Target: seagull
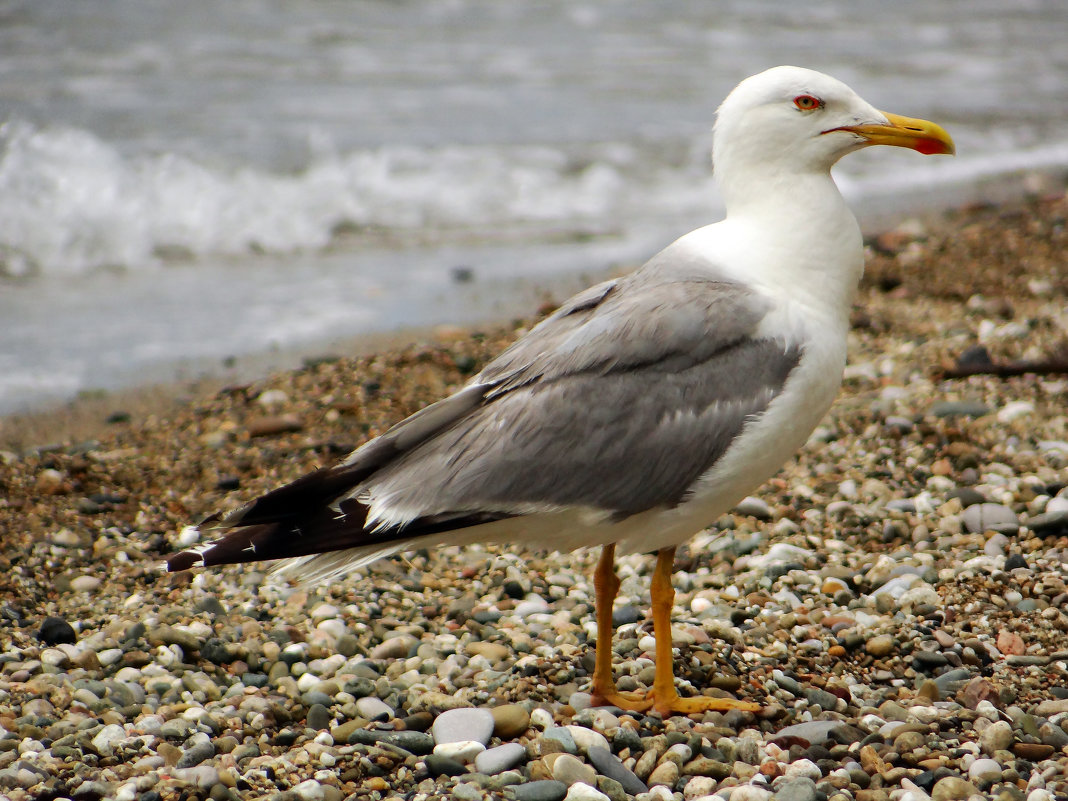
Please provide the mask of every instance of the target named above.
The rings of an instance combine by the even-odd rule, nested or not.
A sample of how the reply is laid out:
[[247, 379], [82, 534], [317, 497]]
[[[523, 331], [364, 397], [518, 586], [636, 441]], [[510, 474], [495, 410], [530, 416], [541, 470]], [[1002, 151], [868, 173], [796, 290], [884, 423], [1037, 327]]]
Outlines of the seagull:
[[[718, 110], [713, 135], [713, 164], [726, 209], [725, 219], [680, 237], [631, 275], [603, 282], [574, 296], [491, 362], [460, 390], [401, 421], [336, 464], [305, 475], [228, 513], [211, 515], [200, 527], [222, 537], [169, 557], [168, 570], [282, 559], [281, 573], [303, 581], [329, 582], [386, 555], [435, 546], [501, 542], [557, 552], [598, 546], [602, 549], [594, 575], [597, 633], [592, 702], [665, 715], [760, 707], [738, 698], [681, 697], [675, 687], [670, 619], [675, 596], [671, 581], [675, 549], [754, 491], [803, 445], [835, 398], [843, 375], [850, 310], [863, 269], [863, 243], [858, 225], [829, 173], [843, 155], [873, 145], [891, 145], [929, 154], [953, 154], [952, 138], [936, 123], [880, 112], [838, 79], [807, 69], [782, 65], [747, 78], [730, 93]], [[612, 673], [612, 606], [621, 584], [615, 570], [616, 552], [657, 554], [650, 588], [656, 659], [653, 687], [642, 695], [617, 690]]]

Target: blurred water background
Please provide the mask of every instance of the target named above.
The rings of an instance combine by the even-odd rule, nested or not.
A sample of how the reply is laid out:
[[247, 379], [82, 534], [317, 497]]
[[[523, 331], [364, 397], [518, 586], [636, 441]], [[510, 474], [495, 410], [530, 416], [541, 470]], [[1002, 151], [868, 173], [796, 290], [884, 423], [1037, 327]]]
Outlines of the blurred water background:
[[851, 156], [835, 174], [868, 229], [908, 215], [966, 202], [1003, 200], [1043, 186], [1041, 176], [1062, 176], [1068, 167], [1068, 5], [1061, 0], [856, 0], [845, 2], [548, 0], [302, 0], [0, 0], [0, 412], [31, 409], [90, 390], [238, 369], [245, 360], [282, 363], [295, 353], [327, 350], [356, 335], [444, 323], [468, 324], [530, 312], [541, 295], [562, 296], [610, 270], [639, 263], [680, 234], [719, 217], [708, 152], [714, 109], [738, 80], [772, 65], [790, 63], [831, 72], [885, 110], [937, 120], [953, 133], [960, 155], [948, 160], [880, 148]]

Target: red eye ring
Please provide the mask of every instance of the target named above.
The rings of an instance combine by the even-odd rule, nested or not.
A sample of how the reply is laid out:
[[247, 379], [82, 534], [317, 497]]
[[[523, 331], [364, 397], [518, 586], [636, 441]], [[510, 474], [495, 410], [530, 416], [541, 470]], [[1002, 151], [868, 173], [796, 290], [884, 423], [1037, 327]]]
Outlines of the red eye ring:
[[813, 95], [803, 94], [794, 98], [794, 103], [797, 108], [802, 111], [812, 111], [823, 107], [823, 101]]

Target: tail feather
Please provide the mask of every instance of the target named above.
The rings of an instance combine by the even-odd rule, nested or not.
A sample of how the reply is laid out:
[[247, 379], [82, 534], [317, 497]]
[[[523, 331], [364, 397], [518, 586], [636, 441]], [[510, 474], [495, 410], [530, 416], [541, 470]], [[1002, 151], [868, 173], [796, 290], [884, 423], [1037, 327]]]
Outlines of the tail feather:
[[219, 539], [181, 552], [168, 558], [166, 563], [169, 573], [197, 567], [295, 558], [349, 550], [395, 552], [423, 537], [484, 524], [511, 517], [508, 513], [467, 513], [436, 515], [419, 518], [406, 525], [383, 530], [367, 527], [367, 506], [349, 498], [336, 507], [322, 506], [310, 511], [289, 515], [286, 520], [246, 525], [243, 521]]
[[373, 471], [374, 467], [341, 464], [333, 467], [316, 470], [271, 491], [229, 513], [212, 515], [200, 523], [202, 528], [227, 528], [296, 521], [307, 514], [308, 510], [328, 506], [338, 498], [357, 485]]

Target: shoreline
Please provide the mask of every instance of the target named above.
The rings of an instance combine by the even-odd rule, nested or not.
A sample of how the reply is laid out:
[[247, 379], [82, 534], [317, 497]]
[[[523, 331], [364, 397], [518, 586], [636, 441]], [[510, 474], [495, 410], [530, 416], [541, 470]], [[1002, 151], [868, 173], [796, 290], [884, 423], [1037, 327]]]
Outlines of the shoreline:
[[[520, 318], [512, 318], [511, 324], [498, 319], [423, 327], [416, 326], [337, 338], [236, 356], [226, 364], [174, 364], [172, 379], [138, 385], [83, 390], [74, 398], [56, 401], [37, 411], [20, 410], [0, 416], [0, 450], [17, 450], [91, 439], [108, 434], [110, 419], [155, 415], [173, 411], [196, 397], [204, 397], [232, 385], [262, 382], [279, 373], [292, 372], [304, 364], [326, 358], [349, 358], [392, 352], [412, 345], [446, 343], [476, 331], [489, 331], [503, 342]], [[1045, 198], [1029, 197], [994, 203], [972, 204], [936, 211], [926, 210], [913, 217], [885, 214], [872, 216], [880, 225], [896, 218], [896, 225], [866, 234], [868, 255], [862, 289], [900, 283], [924, 258], [923, 248], [930, 239], [952, 239], [954, 235], [1003, 217], [1013, 217], [1031, 210], [1057, 206], [1057, 195], [1052, 193], [1054, 176], [1044, 174], [1040, 185], [1046, 193]], [[531, 305], [524, 316], [528, 319], [537, 311], [545, 312], [580, 288], [599, 279], [586, 276], [558, 276], [549, 285], [520, 287], [524, 296], [541, 298], [541, 303]], [[1011, 293], [1011, 288], [986, 274], [971, 294], [983, 294], [983, 289]], [[942, 294], [946, 291], [944, 274], [936, 267], [929, 275], [930, 285]], [[624, 271], [604, 269], [602, 277]], [[963, 288], [958, 296], [965, 300], [969, 295]]]

